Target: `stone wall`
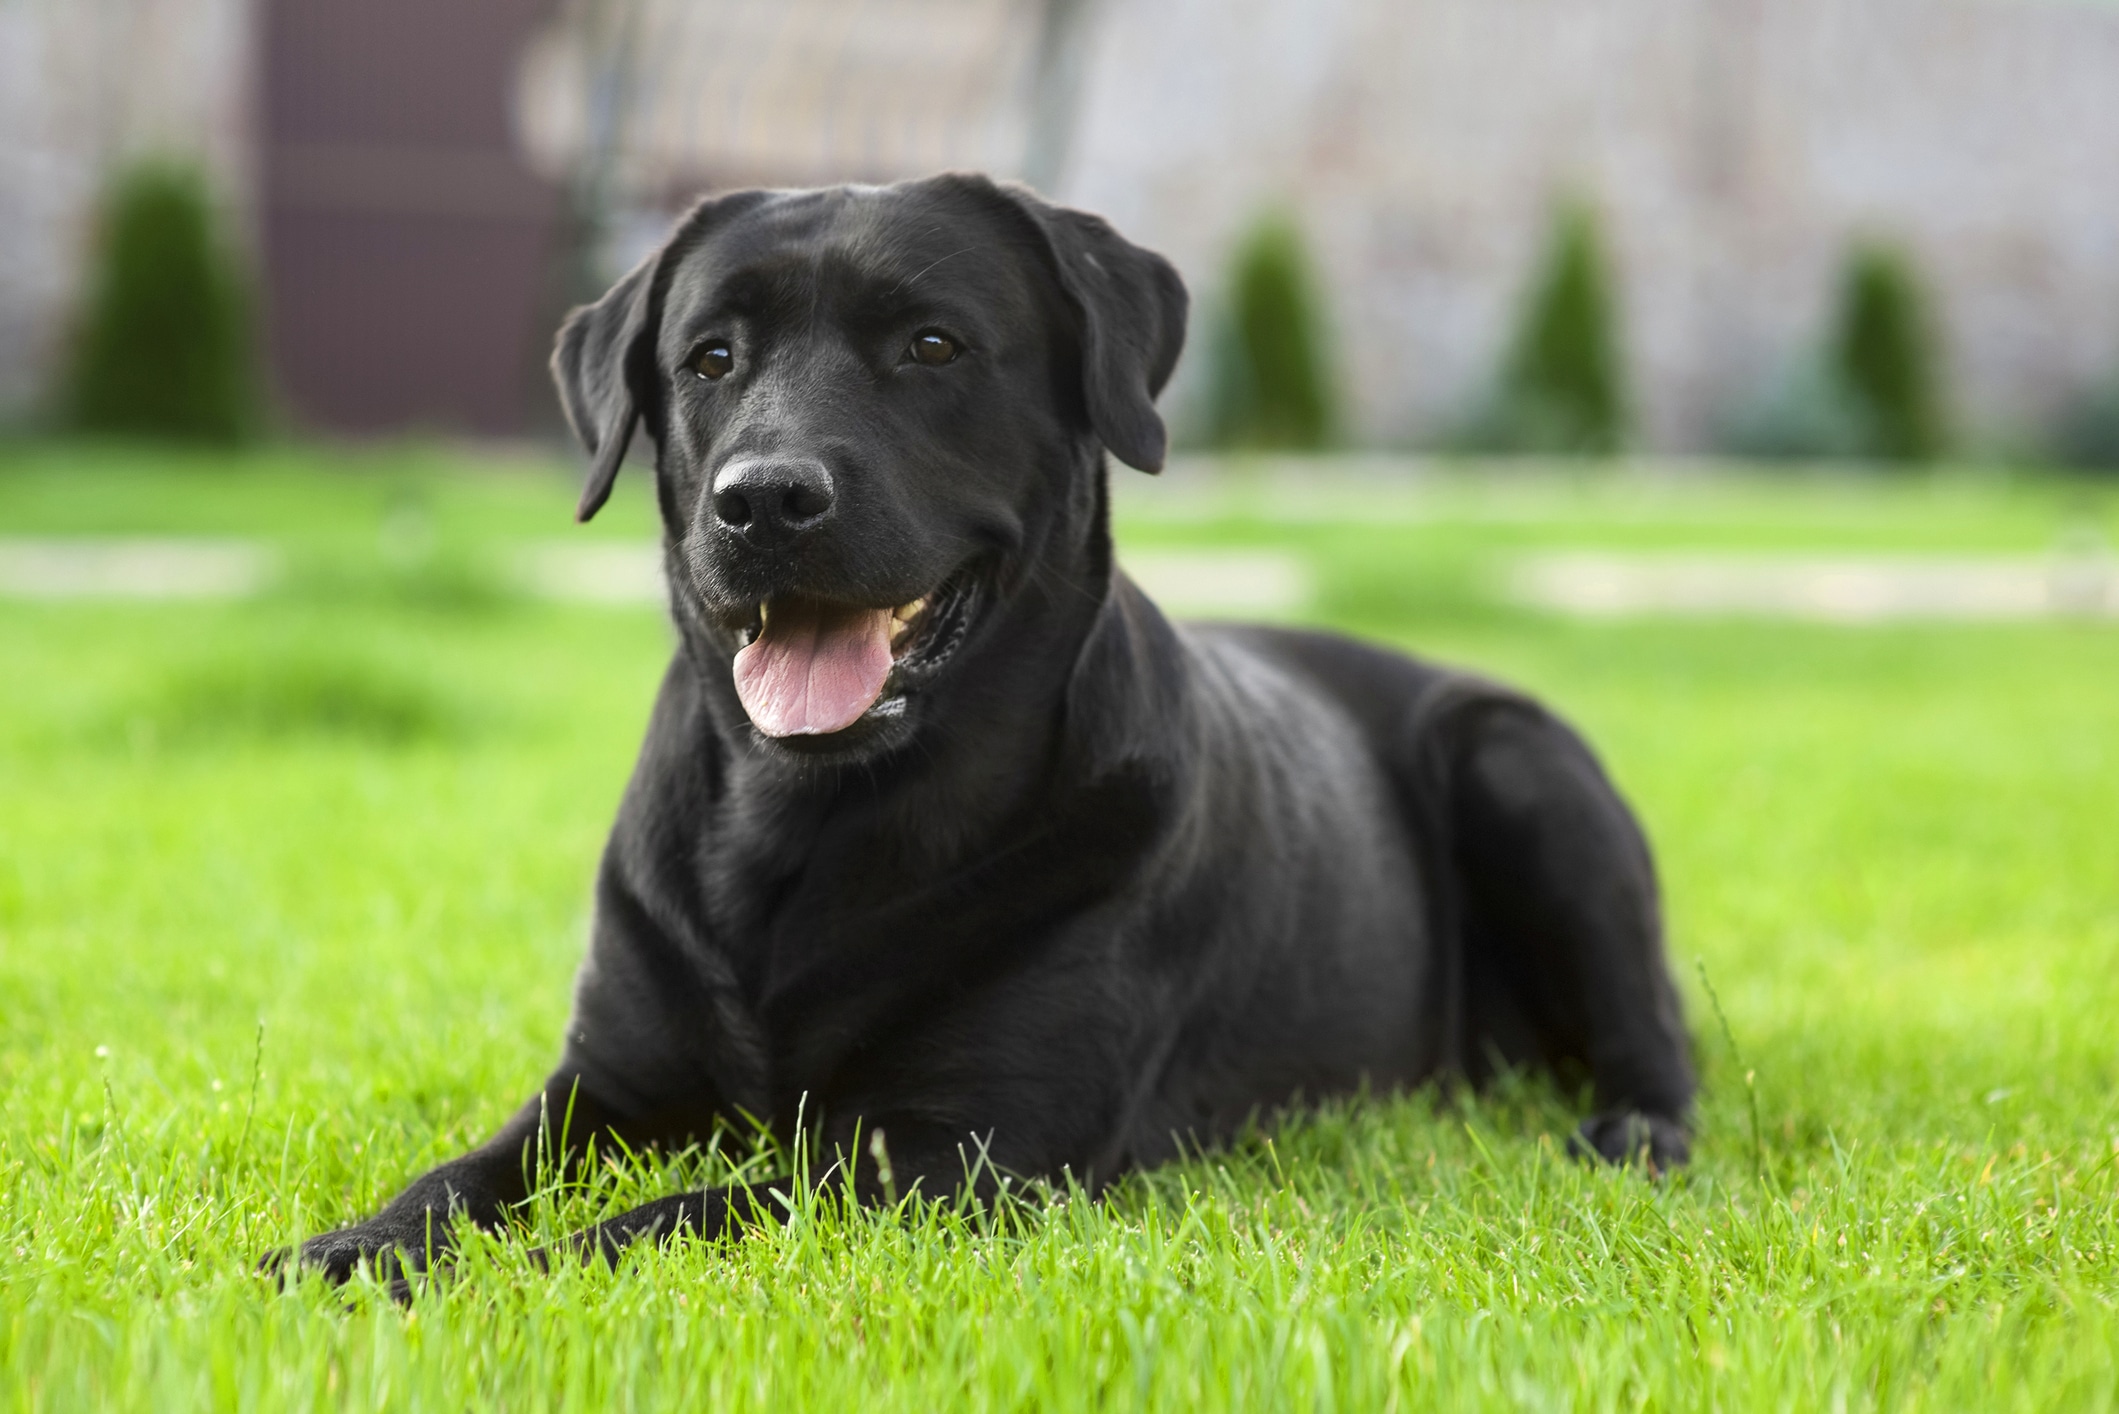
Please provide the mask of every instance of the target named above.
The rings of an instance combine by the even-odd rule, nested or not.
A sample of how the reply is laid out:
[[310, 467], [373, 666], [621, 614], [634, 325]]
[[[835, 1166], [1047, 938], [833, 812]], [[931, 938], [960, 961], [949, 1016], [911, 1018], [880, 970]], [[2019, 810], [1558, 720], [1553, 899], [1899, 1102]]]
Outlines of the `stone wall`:
[[[1383, 444], [1432, 442], [1478, 398], [1496, 365], [1559, 196], [1581, 194], [1606, 214], [1622, 283], [1627, 348], [1645, 443], [1675, 453], [1713, 445], [1718, 429], [1816, 343], [1848, 242], [1868, 234], [1903, 241], [1938, 293], [1960, 420], [1980, 437], [2022, 440], [2046, 423], [2056, 404], [2119, 367], [2119, 5], [2068, 0], [1087, 0], [1079, 108], [1058, 195], [1108, 213], [1132, 236], [1172, 254], [1195, 289], [1207, 325], [1229, 253], [1242, 231], [1268, 205], [1286, 205], [1304, 227], [1327, 281], [1335, 349], [1360, 438]], [[237, 229], [248, 238], [254, 0], [0, 0], [0, 418], [29, 406], [56, 365], [104, 171], [117, 156], [154, 148], [203, 156], [236, 207]], [[679, 104], [681, 122], [643, 128], [632, 164], [656, 168], [655, 203], [672, 204], [696, 185], [889, 177], [915, 155], [1009, 168], [1022, 141], [1024, 45], [1049, 0], [893, 0], [873, 53], [849, 56], [869, 32], [839, 22], [854, 0], [807, 0], [807, 23], [838, 47], [828, 66], [766, 22], [761, 0], [685, 0], [688, 20], [656, 34], [660, 66], [723, 106], [759, 90], [759, 74], [830, 69], [817, 101], [739, 104], [733, 113]], [[902, 122], [878, 109], [911, 73], [902, 61], [911, 46], [937, 63], [988, 74], [976, 85], [919, 71]], [[1205, 364], [1197, 337], [1171, 399], [1182, 420]], [[714, 79], [751, 52], [780, 64], [743, 68], [748, 87]], [[534, 81], [522, 126], [541, 132]], [[957, 114], [976, 88], [994, 111]], [[706, 23], [708, 9], [756, 23]]]
[[[1382, 443], [1431, 441], [1480, 394], [1495, 367], [1557, 196], [1579, 193], [1603, 209], [1622, 281], [1626, 339], [1646, 443], [1691, 452], [1822, 335], [1845, 246], [1865, 234], [1899, 240], [1913, 252], [1938, 295], [1960, 420], [1986, 438], [2024, 437], [2080, 386], [2119, 368], [2119, 8], [2041, 0], [1596, 0], [1108, 0], [1101, 15], [1064, 196], [1107, 212], [1130, 234], [1173, 255], [1211, 312], [1231, 243], [1263, 207], [1282, 203], [1303, 223], [1329, 287], [1338, 354], [1359, 435]], [[1205, 360], [1193, 356], [1174, 395], [1181, 407]]]

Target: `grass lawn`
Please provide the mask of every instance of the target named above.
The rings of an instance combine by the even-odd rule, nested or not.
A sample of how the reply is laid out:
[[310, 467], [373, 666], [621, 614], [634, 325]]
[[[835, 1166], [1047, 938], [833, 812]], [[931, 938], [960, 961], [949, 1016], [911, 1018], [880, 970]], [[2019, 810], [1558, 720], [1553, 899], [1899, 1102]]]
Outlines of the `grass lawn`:
[[[250, 1274], [263, 1251], [370, 1211], [417, 1171], [481, 1138], [541, 1079], [565, 1013], [592, 871], [670, 641], [654, 611], [550, 605], [509, 594], [493, 569], [523, 539], [647, 536], [653, 519], [640, 475], [592, 528], [568, 529], [573, 486], [560, 467], [468, 468], [437, 452], [263, 453], [238, 464], [41, 445], [0, 448], [0, 535], [156, 533], [258, 536], [279, 545], [289, 572], [275, 591], [237, 604], [0, 603], [0, 1404], [20, 1409], [740, 1409], [2113, 1408], [2119, 1399], [2119, 635], [2113, 622], [1843, 629], [1764, 621], [1579, 623], [1499, 606], [1481, 587], [1497, 552], [1533, 546], [2037, 551], [2087, 521], [2119, 540], [2119, 496], [2077, 484], [1967, 475], [1915, 481], [1495, 474], [1305, 496], [1284, 479], [1207, 497], [1123, 483], [1122, 543], [1287, 546], [1315, 567], [1321, 619], [1523, 682], [1582, 723], [1649, 824], [1668, 889], [1671, 941], [1706, 1083], [1695, 1166], [1660, 1186], [1560, 1158], [1570, 1105], [1539, 1083], [1465, 1102], [1425, 1094], [1348, 1103], [1223, 1154], [1136, 1178], [1096, 1205], [1061, 1196], [982, 1220], [944, 1208], [888, 1217], [806, 1205], [783, 1232], [637, 1255], [618, 1272], [530, 1273], [515, 1242], [473, 1242], [458, 1275], [402, 1311], [370, 1290], [274, 1289]], [[734, 1163], [773, 1163], [731, 1141], [715, 1152], [610, 1169], [585, 1188], [541, 1195], [522, 1216], [539, 1238]]]

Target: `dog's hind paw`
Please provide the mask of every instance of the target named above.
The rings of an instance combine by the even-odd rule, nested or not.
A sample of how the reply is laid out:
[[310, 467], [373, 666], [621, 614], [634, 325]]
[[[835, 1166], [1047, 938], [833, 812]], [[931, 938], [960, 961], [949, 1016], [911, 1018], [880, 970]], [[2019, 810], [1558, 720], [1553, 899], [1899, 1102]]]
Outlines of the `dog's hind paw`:
[[1689, 1131], [1683, 1123], [1670, 1117], [1634, 1110], [1619, 1110], [1595, 1115], [1583, 1121], [1567, 1145], [1571, 1156], [1584, 1161], [1600, 1160], [1622, 1165], [1640, 1164], [1651, 1176], [1659, 1176], [1689, 1162]]

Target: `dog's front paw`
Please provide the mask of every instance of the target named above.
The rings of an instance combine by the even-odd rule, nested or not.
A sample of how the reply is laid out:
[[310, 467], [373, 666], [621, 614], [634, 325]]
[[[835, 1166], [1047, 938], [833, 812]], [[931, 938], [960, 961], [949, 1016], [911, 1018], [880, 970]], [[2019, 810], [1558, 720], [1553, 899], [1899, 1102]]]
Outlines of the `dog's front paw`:
[[561, 1265], [588, 1265], [600, 1260], [613, 1270], [617, 1267], [627, 1244], [617, 1225], [605, 1223], [592, 1226], [575, 1232], [550, 1244], [532, 1249], [525, 1255], [536, 1271], [548, 1273]]
[[295, 1247], [276, 1250], [259, 1261], [259, 1272], [289, 1282], [304, 1271], [315, 1271], [333, 1286], [345, 1283], [365, 1264], [401, 1300], [410, 1294], [411, 1279], [426, 1270], [444, 1249], [438, 1238], [429, 1235], [423, 1223], [416, 1232], [401, 1224], [378, 1219], [312, 1237]]
[[1570, 1155], [1583, 1160], [1601, 1160], [1622, 1165], [1640, 1164], [1651, 1176], [1658, 1176], [1689, 1162], [1689, 1131], [1683, 1123], [1670, 1117], [1634, 1110], [1604, 1112], [1584, 1120], [1569, 1142]]

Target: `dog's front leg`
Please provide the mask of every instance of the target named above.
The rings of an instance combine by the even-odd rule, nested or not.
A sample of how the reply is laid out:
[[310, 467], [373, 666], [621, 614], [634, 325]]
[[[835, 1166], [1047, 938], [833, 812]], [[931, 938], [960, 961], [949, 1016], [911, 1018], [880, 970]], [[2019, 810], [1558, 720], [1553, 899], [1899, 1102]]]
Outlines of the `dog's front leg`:
[[[588, 1261], [599, 1257], [614, 1267], [625, 1250], [637, 1242], [663, 1243], [684, 1235], [711, 1241], [787, 1220], [799, 1189], [795, 1178], [783, 1177], [753, 1184], [711, 1188], [669, 1196], [634, 1208], [530, 1254], [541, 1268], [565, 1257]], [[882, 1145], [873, 1143], [857, 1158], [849, 1157], [851, 1131], [835, 1137], [840, 1159], [812, 1180], [813, 1191], [828, 1197], [850, 1193], [852, 1202], [865, 1206], [889, 1205], [901, 1195], [915, 1192], [933, 1197], [960, 1192], [981, 1205], [993, 1201], [1001, 1187], [1000, 1170], [990, 1163], [972, 1162], [971, 1152], [982, 1147], [974, 1141], [961, 1145], [945, 1138], [907, 1145], [907, 1153], [889, 1155]], [[901, 1133], [913, 1126], [900, 1124], [890, 1132]]]
[[794, 1193], [793, 1179], [781, 1178], [755, 1184], [713, 1188], [673, 1195], [647, 1203], [531, 1253], [532, 1261], [547, 1269], [558, 1256], [572, 1256], [583, 1260], [599, 1257], [614, 1267], [624, 1250], [638, 1241], [664, 1242], [683, 1234], [711, 1240], [748, 1228], [784, 1220]]
[[508, 1209], [528, 1198], [534, 1166], [545, 1160], [566, 1168], [577, 1162], [592, 1139], [613, 1132], [614, 1117], [578, 1089], [575, 1076], [556, 1075], [487, 1142], [463, 1156], [439, 1165], [413, 1182], [375, 1216], [271, 1254], [260, 1265], [264, 1271], [283, 1272], [291, 1265], [317, 1271], [333, 1284], [344, 1282], [365, 1262], [374, 1261], [379, 1277], [397, 1282], [432, 1265], [451, 1247], [453, 1226], [460, 1221], [488, 1229], [500, 1226]]

